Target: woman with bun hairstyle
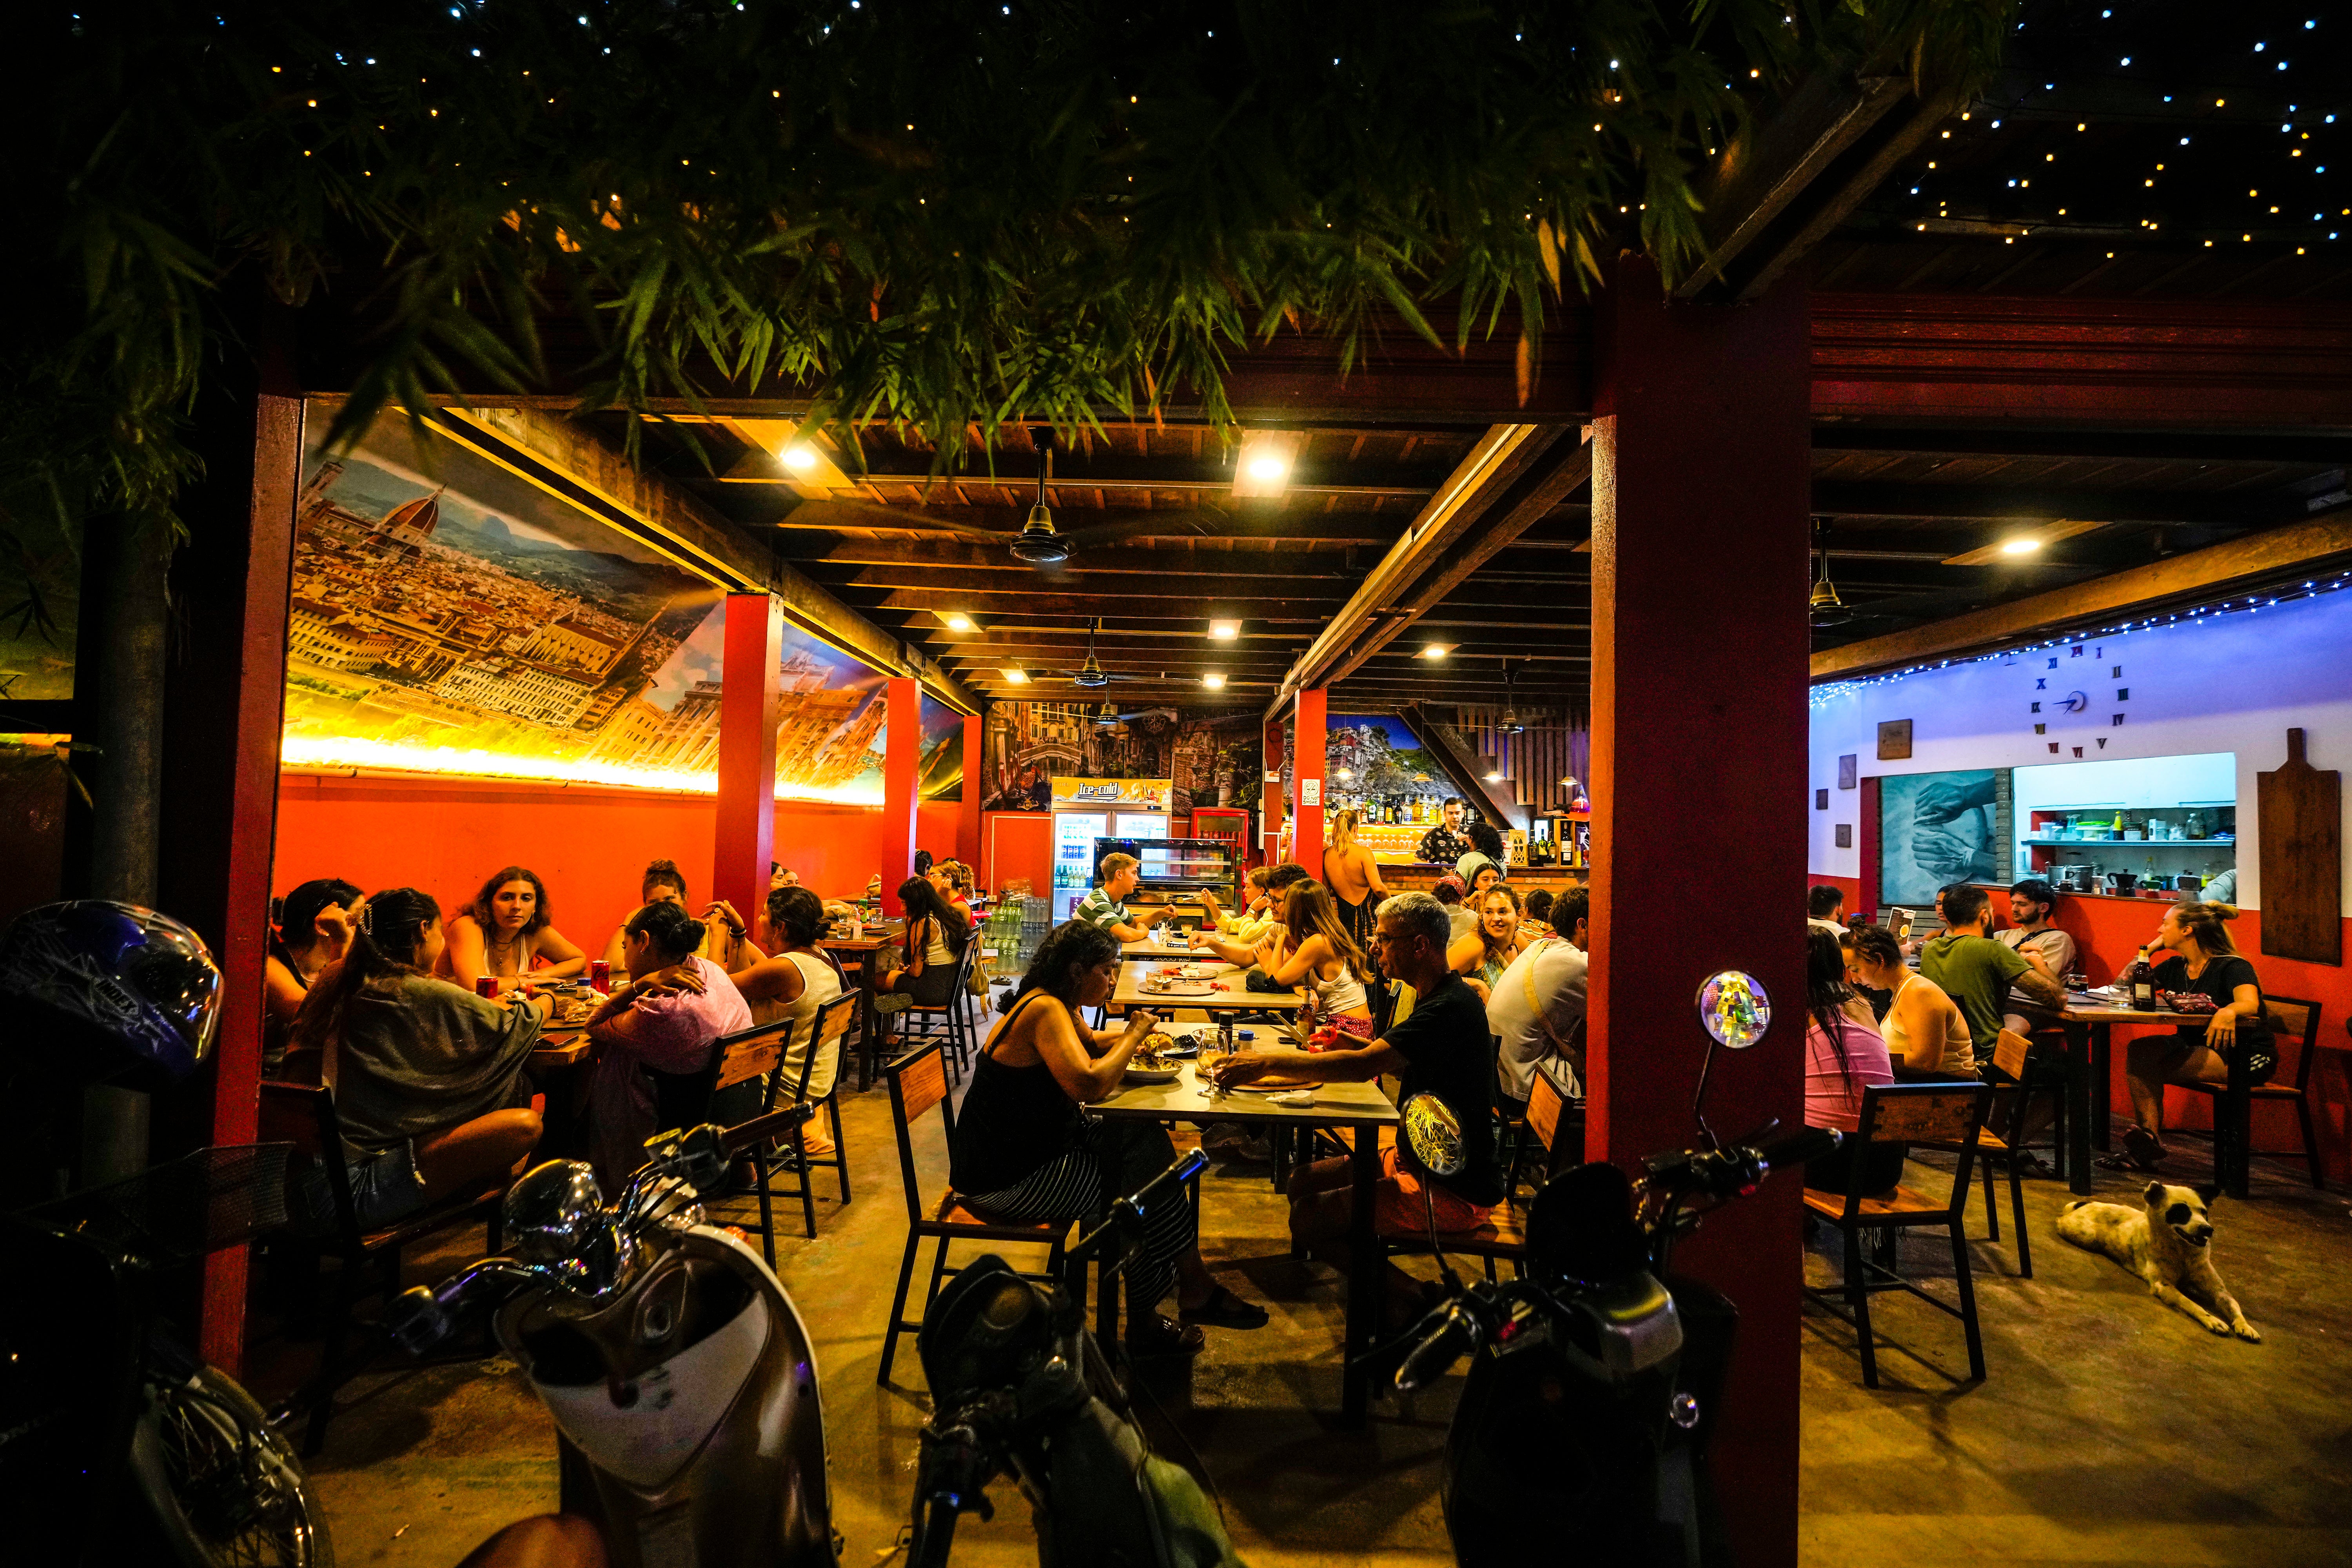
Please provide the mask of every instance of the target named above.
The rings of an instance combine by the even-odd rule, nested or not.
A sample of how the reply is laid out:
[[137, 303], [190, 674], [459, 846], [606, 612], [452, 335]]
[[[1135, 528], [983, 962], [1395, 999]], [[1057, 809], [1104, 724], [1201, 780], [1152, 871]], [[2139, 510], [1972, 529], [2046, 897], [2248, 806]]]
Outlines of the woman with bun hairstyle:
[[926, 875], [906, 879], [898, 890], [906, 921], [903, 963], [881, 973], [877, 988], [877, 995], [904, 994], [923, 1006], [945, 1006], [954, 1001], [959, 964], [972, 938], [969, 911], [957, 910]]
[[2193, 994], [2210, 1000], [2215, 1010], [2204, 1023], [2181, 1024], [2172, 1036], [2149, 1035], [2129, 1042], [2126, 1074], [2137, 1123], [2123, 1132], [2120, 1150], [2096, 1162], [2109, 1169], [2158, 1170], [2167, 1152], [2160, 1137], [2165, 1083], [2228, 1082], [2230, 1052], [2247, 1051], [2251, 1082], [2264, 1083], [2276, 1067], [2275, 1049], [2266, 1020], [2258, 974], [2250, 962], [2237, 952], [2225, 923], [2237, 918], [2238, 909], [2227, 904], [2184, 900], [2168, 910], [2144, 956], [2153, 964], [2157, 991]]
[[529, 868], [512, 865], [499, 870], [482, 885], [474, 900], [450, 920], [438, 973], [470, 992], [485, 975], [513, 984], [501, 985], [501, 991], [513, 989], [525, 977], [548, 980], [581, 975], [587, 966], [587, 955], [551, 925], [551, 907], [543, 881]]
[[[841, 967], [819, 944], [828, 924], [824, 900], [809, 888], [790, 885], [774, 889], [768, 896], [765, 923], [777, 951], [730, 975], [760, 1024], [793, 1019], [794, 1026], [781, 1063], [781, 1084], [797, 1089], [809, 1055], [812, 1023], [818, 1009], [842, 995], [847, 987]], [[839, 1070], [841, 1052], [838, 1043], [810, 1069], [808, 1091], [812, 1100], [821, 1100], [831, 1092]], [[812, 1155], [830, 1154], [836, 1147], [829, 1132], [814, 1121], [804, 1125], [802, 1135], [805, 1151]]]
[[[291, 1045], [322, 1051], [322, 1079], [334, 1092], [352, 1189], [362, 1228], [379, 1228], [454, 1193], [485, 1184], [515, 1169], [537, 1143], [541, 1126], [521, 1073], [548, 1011], [548, 998], [497, 1002], [431, 974], [446, 944], [440, 908], [430, 896], [412, 888], [380, 890], [352, 911], [350, 950], [314, 979], [290, 1031]], [[295, 1203], [312, 1225], [331, 1224], [334, 1218], [326, 1173], [314, 1167], [297, 1183]]]
[[656, 900], [637, 910], [625, 927], [625, 956], [633, 979], [614, 988], [590, 1015], [586, 1028], [596, 1052], [586, 1097], [591, 1160], [606, 1194], [614, 1194], [646, 1160], [644, 1144], [656, 1131], [656, 1095], [646, 1070], [683, 1077], [708, 1068], [717, 1039], [752, 1026], [751, 1009], [726, 971], [696, 952], [705, 940], [703, 925], [679, 903]]
[[316, 976], [346, 954], [352, 937], [350, 912], [363, 900], [361, 888], [338, 879], [317, 879], [299, 885], [279, 900], [274, 900], [265, 967], [265, 1005], [263, 1058], [265, 1076], [274, 1076], [283, 1060], [290, 1028]]

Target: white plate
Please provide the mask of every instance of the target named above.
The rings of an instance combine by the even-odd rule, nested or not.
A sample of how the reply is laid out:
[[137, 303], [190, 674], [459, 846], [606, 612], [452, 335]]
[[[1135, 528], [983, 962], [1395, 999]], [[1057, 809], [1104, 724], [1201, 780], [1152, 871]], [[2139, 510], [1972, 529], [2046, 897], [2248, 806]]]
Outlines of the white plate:
[[1173, 1082], [1180, 1077], [1181, 1068], [1142, 1068], [1130, 1066], [1123, 1071], [1123, 1081], [1129, 1084], [1154, 1085]]

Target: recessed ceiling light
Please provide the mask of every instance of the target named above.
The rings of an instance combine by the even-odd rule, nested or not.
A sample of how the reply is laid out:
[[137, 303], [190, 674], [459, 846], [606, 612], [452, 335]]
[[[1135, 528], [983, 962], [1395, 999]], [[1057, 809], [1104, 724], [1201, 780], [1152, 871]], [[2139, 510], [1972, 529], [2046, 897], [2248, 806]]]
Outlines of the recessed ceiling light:
[[1451, 645], [1431, 643], [1424, 646], [1418, 657], [1434, 661], [1444, 659], [1451, 651]]
[[795, 445], [787, 448], [780, 454], [781, 460], [787, 467], [796, 471], [806, 471], [815, 467], [819, 457], [813, 448], [805, 445]]
[[1001, 669], [1000, 674], [1008, 684], [1020, 685], [1026, 684], [1029, 679], [1024, 668], [1017, 667], [1008, 667]]
[[960, 612], [950, 612], [943, 617], [944, 623], [949, 629], [959, 632], [968, 632], [973, 629], [973, 623], [967, 615]]
[[1207, 635], [1213, 639], [1229, 640], [1235, 638], [1239, 635], [1240, 624], [1239, 620], [1210, 620]]
[[1274, 431], [1254, 431], [1244, 434], [1235, 458], [1234, 494], [1238, 498], [1278, 499], [1284, 492], [1303, 438], [1296, 433]]
[[1223, 673], [1213, 671], [1202, 673], [1202, 683], [1205, 688], [1212, 689], [1222, 689], [1226, 682], [1226, 678]]
[[1248, 466], [1248, 474], [1251, 479], [1263, 482], [1279, 481], [1287, 472], [1289, 465], [1283, 458], [1272, 455], [1264, 455], [1252, 459]]
[[2015, 555], [2034, 552], [2042, 548], [2043, 541], [2038, 537], [2023, 536], [2005, 541], [2000, 547], [2004, 553]]

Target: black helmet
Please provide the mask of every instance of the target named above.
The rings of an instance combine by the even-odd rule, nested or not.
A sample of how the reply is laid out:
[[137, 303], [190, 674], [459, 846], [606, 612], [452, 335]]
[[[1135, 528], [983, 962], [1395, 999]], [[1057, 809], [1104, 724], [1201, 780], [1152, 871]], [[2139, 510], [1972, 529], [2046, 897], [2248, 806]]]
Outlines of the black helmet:
[[0, 1043], [20, 1062], [83, 1081], [117, 1081], [129, 1088], [156, 1090], [184, 1079], [209, 1055], [217, 1026], [221, 974], [205, 942], [185, 924], [154, 910], [128, 903], [91, 900], [47, 904], [24, 911], [0, 933]]

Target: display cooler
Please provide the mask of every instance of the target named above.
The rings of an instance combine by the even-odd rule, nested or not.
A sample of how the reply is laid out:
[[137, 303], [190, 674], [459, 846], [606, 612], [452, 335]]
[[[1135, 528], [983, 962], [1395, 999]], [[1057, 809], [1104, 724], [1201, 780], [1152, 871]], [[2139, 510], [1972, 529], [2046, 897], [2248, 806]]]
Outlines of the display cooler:
[[1236, 865], [1246, 867], [1250, 842], [1251, 811], [1242, 807], [1199, 807], [1192, 813], [1190, 830], [1194, 839], [1213, 839], [1228, 843], [1234, 851]]
[[1129, 906], [1186, 902], [1186, 896], [1206, 889], [1213, 893], [1224, 909], [1235, 909], [1241, 876], [1239, 846], [1223, 838], [1125, 839], [1107, 837], [1095, 840], [1095, 860], [1115, 852], [1135, 855], [1139, 862], [1138, 891], [1129, 899]]

